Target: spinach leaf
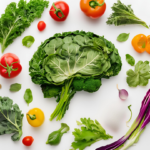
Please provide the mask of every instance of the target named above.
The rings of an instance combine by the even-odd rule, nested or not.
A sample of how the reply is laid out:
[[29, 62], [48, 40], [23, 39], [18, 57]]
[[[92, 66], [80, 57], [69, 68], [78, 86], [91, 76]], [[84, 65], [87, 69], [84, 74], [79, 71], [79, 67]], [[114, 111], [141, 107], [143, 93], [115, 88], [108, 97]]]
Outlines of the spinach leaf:
[[15, 83], [16, 84], [12, 84], [10, 87], [10, 91], [15, 92], [19, 91], [21, 88], [21, 84]]
[[13, 106], [13, 101], [7, 97], [0, 97], [0, 135], [6, 134], [10, 134], [14, 133], [13, 134], [11, 137], [12, 140], [15, 141], [19, 141], [20, 137], [21, 139], [22, 133], [22, 124], [23, 116], [24, 116], [21, 112], [21, 111], [18, 106], [19, 105], [15, 104]]
[[132, 66], [136, 65], [135, 64], [135, 60], [131, 55], [127, 54], [126, 55], [126, 60], [128, 63], [129, 64]]
[[24, 32], [26, 28], [28, 28], [35, 19], [36, 18], [40, 18], [42, 13], [43, 13], [45, 6], [47, 9], [49, 2], [50, 1], [42, 0], [30, 0], [27, 4], [27, 1], [25, 0], [20, 0], [18, 4], [17, 4], [14, 2], [11, 3], [6, 7], [4, 15], [3, 13], [0, 19], [0, 38], [1, 48], [2, 54], [6, 48], [12, 43], [13, 43], [13, 40], [19, 36]]
[[117, 39], [120, 43], [121, 42], [127, 41], [129, 37], [130, 33], [129, 34], [125, 33], [120, 34], [117, 38]]
[[24, 99], [28, 105], [33, 101], [33, 98], [31, 89], [26, 89], [24, 96]]
[[31, 47], [35, 40], [33, 36], [27, 36], [23, 38], [22, 43], [23, 45], [29, 48]]
[[127, 80], [127, 82], [130, 87], [137, 87], [138, 85], [142, 86], [146, 86], [148, 84], [150, 77], [150, 68], [149, 63], [148, 61], [142, 62], [144, 61], [139, 61], [135, 66], [135, 68], [134, 72], [131, 68], [128, 72], [127, 70], [127, 77], [128, 75]]
[[117, 3], [113, 3], [115, 4], [111, 7], [113, 11], [113, 12], [108, 19], [106, 23], [109, 25], [115, 24], [113, 25], [117, 26], [122, 25], [134, 24], [138, 24], [142, 25], [147, 28], [149, 28], [147, 24], [143, 21], [137, 17], [136, 17], [132, 8], [131, 9], [131, 5], [127, 5], [127, 6], [124, 4], [119, 0], [117, 0]]

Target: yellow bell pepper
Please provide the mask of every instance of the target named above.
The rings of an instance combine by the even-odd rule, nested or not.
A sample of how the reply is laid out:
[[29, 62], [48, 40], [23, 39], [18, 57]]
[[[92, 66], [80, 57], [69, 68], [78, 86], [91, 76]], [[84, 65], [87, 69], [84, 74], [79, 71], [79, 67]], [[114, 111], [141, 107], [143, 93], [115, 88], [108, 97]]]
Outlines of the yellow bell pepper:
[[44, 114], [42, 110], [38, 108], [34, 108], [30, 110], [29, 111], [26, 115], [27, 119], [27, 120], [30, 125], [34, 127], [38, 127], [42, 125], [45, 119], [45, 118]]

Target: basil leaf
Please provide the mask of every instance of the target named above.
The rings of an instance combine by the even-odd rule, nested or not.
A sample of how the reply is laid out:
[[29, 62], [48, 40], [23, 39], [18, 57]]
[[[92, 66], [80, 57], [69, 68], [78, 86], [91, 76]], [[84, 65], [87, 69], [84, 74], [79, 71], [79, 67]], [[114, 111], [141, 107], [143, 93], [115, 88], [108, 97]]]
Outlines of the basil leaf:
[[32, 91], [30, 89], [26, 89], [24, 96], [24, 99], [28, 105], [33, 101]]
[[127, 54], [126, 55], [126, 60], [128, 63], [129, 64], [132, 66], [136, 65], [135, 64], [135, 60], [131, 55]]
[[33, 36], [27, 36], [23, 38], [22, 43], [23, 45], [29, 48], [31, 47], [35, 40]]
[[129, 34], [125, 33], [120, 34], [117, 38], [117, 39], [120, 43], [121, 42], [127, 41], [129, 37], [130, 33]]
[[15, 83], [16, 84], [12, 84], [10, 87], [10, 91], [14, 92], [18, 92], [21, 88], [21, 84]]

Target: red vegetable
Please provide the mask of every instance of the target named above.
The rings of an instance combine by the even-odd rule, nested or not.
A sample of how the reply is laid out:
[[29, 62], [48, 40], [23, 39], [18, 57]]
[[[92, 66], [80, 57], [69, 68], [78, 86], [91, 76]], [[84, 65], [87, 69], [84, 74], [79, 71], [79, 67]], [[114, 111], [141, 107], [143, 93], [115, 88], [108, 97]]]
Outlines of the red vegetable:
[[31, 146], [34, 140], [32, 136], [27, 136], [23, 138], [22, 143], [26, 146]]
[[40, 21], [37, 26], [39, 31], [43, 31], [46, 27], [46, 23], [44, 21]]
[[49, 13], [52, 18], [56, 21], [60, 21], [58, 22], [62, 21], [65, 21], [67, 19], [69, 12], [69, 7], [67, 3], [62, 1], [58, 1], [58, 2], [53, 3], [53, 5], [50, 10]]
[[19, 58], [14, 54], [10, 53], [7, 53], [3, 55], [0, 60], [0, 75], [4, 77], [5, 78], [13, 78], [19, 75], [22, 70], [22, 66], [21, 66]]

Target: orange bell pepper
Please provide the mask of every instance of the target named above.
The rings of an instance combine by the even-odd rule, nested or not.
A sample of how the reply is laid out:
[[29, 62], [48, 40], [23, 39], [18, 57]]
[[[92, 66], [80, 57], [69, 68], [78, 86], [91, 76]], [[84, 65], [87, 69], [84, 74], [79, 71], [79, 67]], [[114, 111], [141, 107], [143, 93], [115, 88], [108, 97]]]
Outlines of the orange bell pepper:
[[137, 52], [140, 53], [144, 53], [142, 52], [146, 51], [147, 39], [147, 37], [143, 34], [139, 34], [135, 36], [132, 40], [132, 45]]
[[148, 36], [147, 37], [147, 43], [146, 48], [146, 52], [150, 54], [150, 35]]

